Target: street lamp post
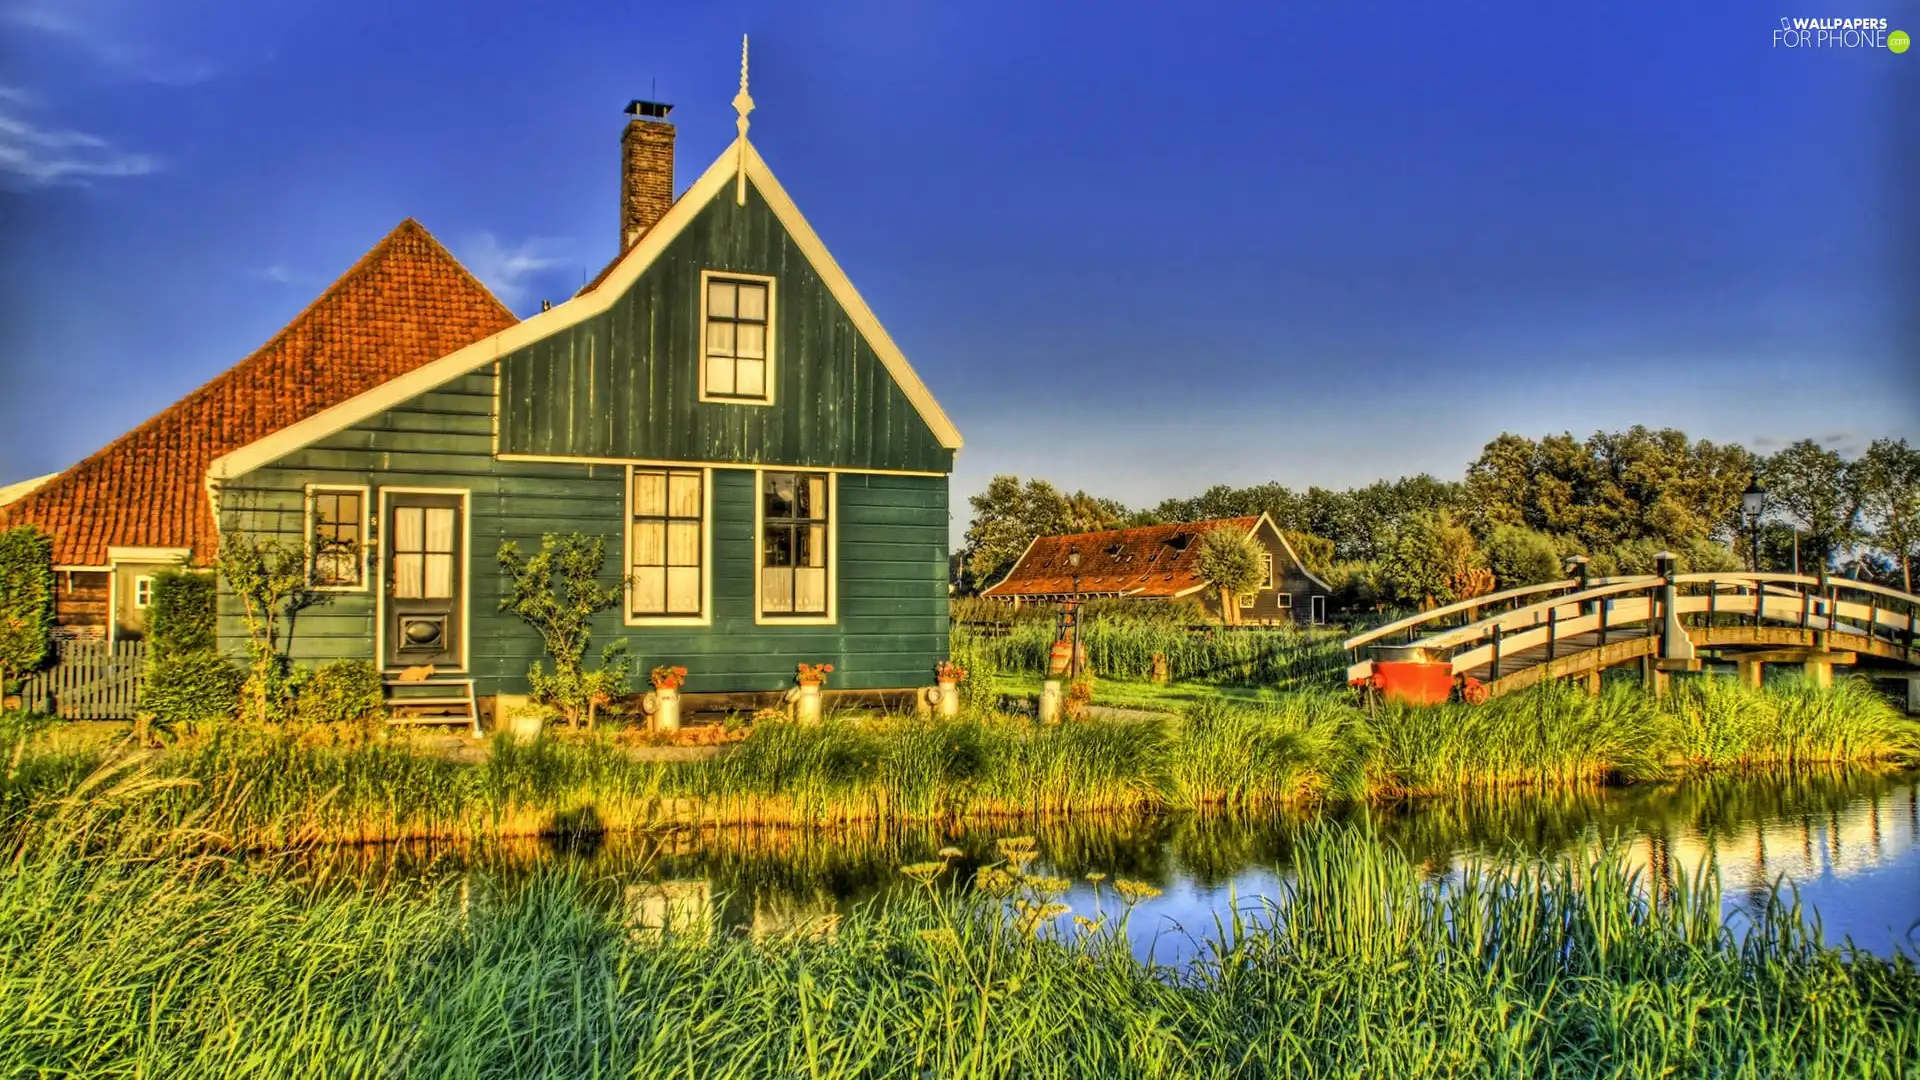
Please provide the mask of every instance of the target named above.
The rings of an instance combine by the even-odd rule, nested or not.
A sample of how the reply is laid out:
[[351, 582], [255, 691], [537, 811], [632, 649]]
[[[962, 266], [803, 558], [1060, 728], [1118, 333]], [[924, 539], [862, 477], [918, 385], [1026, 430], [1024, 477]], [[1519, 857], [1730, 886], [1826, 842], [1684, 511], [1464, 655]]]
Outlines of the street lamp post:
[[1765, 510], [1766, 490], [1755, 477], [1742, 494], [1742, 508], [1750, 533], [1750, 554], [1751, 568], [1754, 573], [1759, 573], [1759, 526]]
[[1078, 571], [1081, 557], [1078, 549], [1070, 549], [1067, 559], [1073, 586], [1073, 599], [1070, 604], [1071, 622], [1071, 632], [1069, 662], [1069, 683], [1077, 678], [1078, 648], [1078, 615], [1080, 603], [1080, 592]]

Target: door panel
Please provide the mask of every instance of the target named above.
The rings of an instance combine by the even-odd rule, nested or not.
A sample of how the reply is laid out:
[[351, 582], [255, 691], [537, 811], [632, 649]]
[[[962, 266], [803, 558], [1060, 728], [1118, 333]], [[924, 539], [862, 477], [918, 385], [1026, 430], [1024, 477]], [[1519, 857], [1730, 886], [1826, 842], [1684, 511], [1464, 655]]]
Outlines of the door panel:
[[389, 493], [383, 543], [385, 606], [385, 663], [389, 668], [430, 664], [443, 668], [463, 668], [461, 622], [466, 584], [466, 554], [463, 544], [463, 499], [457, 495]]

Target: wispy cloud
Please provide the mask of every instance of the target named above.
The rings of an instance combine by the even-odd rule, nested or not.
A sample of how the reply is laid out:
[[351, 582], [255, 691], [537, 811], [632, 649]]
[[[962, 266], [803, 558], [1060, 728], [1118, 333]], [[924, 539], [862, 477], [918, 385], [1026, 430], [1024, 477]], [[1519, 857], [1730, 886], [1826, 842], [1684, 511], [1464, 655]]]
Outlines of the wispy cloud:
[[552, 238], [532, 238], [515, 245], [505, 245], [492, 232], [480, 232], [459, 248], [458, 257], [472, 273], [510, 307], [525, 301], [533, 279], [542, 273], [571, 264], [558, 253], [565, 241]]
[[141, 176], [153, 172], [160, 166], [157, 157], [119, 149], [100, 136], [73, 130], [42, 127], [22, 117], [13, 107], [24, 101], [26, 96], [10, 90], [0, 97], [0, 180], [11, 181], [13, 186], [41, 187], [67, 183], [84, 184], [94, 178]]
[[293, 284], [299, 281], [301, 277], [290, 268], [284, 264], [278, 263], [254, 270], [251, 275], [255, 278], [280, 284]]
[[118, 77], [168, 86], [185, 86], [207, 81], [214, 73], [211, 64], [143, 42], [138, 42], [124, 29], [141, 10], [115, 11], [112, 4], [77, 2], [73, 0], [10, 0], [0, 6], [0, 19], [17, 27], [59, 39]]

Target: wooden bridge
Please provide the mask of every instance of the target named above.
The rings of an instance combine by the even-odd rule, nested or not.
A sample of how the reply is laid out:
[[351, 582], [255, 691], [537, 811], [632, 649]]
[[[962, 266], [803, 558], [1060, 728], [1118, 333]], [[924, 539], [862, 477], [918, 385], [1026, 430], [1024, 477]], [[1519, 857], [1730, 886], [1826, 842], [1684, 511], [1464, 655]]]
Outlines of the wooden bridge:
[[1584, 581], [1573, 579], [1512, 589], [1437, 608], [1348, 639], [1350, 682], [1373, 679], [1377, 664], [1444, 665], [1456, 684], [1493, 697], [1551, 679], [1579, 677], [1596, 689], [1603, 669], [1636, 662], [1648, 687], [1662, 693], [1672, 672], [1700, 671], [1707, 662], [1735, 664], [1742, 680], [1758, 686], [1765, 664], [1799, 664], [1815, 682], [1830, 683], [1834, 666], [1880, 667], [1887, 676], [1908, 679], [1910, 712], [1920, 705], [1920, 596], [1873, 584], [1827, 576], [1768, 573], [1679, 574], [1670, 572]]

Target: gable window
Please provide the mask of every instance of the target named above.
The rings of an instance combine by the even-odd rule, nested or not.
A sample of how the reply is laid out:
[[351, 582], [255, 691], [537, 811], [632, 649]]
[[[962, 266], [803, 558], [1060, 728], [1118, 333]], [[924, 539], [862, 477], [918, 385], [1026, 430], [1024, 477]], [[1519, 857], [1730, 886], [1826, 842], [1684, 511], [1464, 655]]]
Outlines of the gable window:
[[1257, 593], [1250, 592], [1242, 594], [1238, 597], [1238, 606], [1242, 609], [1251, 609], [1254, 605]]
[[133, 604], [136, 609], [144, 609], [150, 606], [152, 600], [153, 584], [154, 579], [150, 576], [142, 575], [134, 578], [133, 583], [134, 589]]
[[1262, 552], [1260, 556], [1262, 575], [1262, 581], [1259, 588], [1263, 590], [1269, 590], [1274, 588], [1274, 555], [1270, 552]]
[[831, 522], [830, 475], [769, 471], [762, 474], [760, 613], [772, 617], [831, 617], [830, 604]]
[[704, 614], [705, 589], [704, 584], [706, 515], [705, 474], [703, 470], [633, 468], [631, 475], [629, 616], [699, 617]]
[[703, 273], [703, 319], [701, 395], [702, 400], [765, 404], [772, 402], [774, 281], [770, 278], [709, 273]]
[[312, 539], [311, 583], [317, 588], [351, 589], [364, 587], [364, 565], [365, 493], [363, 489], [341, 489], [313, 488], [308, 491], [308, 515]]

